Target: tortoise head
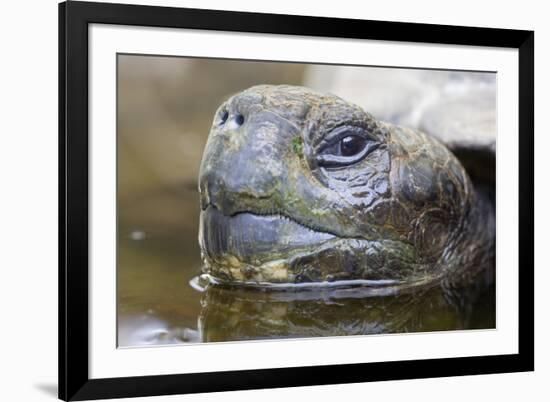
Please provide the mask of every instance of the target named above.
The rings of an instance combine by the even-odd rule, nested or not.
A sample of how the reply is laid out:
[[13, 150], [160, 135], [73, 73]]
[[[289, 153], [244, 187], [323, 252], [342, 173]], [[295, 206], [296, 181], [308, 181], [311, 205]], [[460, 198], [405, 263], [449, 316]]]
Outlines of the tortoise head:
[[201, 220], [199, 238], [204, 261], [204, 272], [224, 281], [238, 283], [287, 283], [361, 279], [373, 285], [390, 284], [397, 286], [430, 281], [443, 275], [442, 262], [452, 257], [454, 245], [459, 239], [473, 201], [472, 185], [458, 160], [438, 141], [421, 133], [380, 122], [359, 107], [333, 95], [317, 93], [303, 87], [262, 85], [250, 88], [232, 97], [217, 109], [202, 160], [199, 181], [201, 204]]

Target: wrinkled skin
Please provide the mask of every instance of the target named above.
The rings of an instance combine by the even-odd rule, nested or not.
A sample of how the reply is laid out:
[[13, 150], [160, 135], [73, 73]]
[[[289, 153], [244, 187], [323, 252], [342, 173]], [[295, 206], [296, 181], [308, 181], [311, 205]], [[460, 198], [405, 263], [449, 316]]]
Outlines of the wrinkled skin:
[[444, 145], [423, 133], [381, 122], [360, 108], [333, 95], [317, 93], [302, 87], [264, 85], [253, 87], [234, 96], [220, 106], [216, 113], [201, 164], [199, 183], [201, 199], [201, 223], [199, 237], [204, 263], [203, 272], [224, 283], [239, 284], [273, 284], [345, 281], [361, 281], [369, 286], [401, 289], [439, 282], [451, 278], [470, 276], [494, 259], [494, 210], [475, 189], [462, 165]]

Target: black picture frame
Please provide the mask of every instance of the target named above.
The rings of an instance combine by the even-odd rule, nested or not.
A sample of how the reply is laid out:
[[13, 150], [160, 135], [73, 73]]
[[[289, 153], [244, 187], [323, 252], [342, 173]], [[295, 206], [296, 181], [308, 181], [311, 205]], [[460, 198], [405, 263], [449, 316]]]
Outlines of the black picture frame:
[[[534, 80], [534, 32], [517, 30], [374, 21], [192, 9], [70, 1], [59, 5], [59, 398], [66, 400], [79, 400], [219, 391], [404, 379], [528, 371], [534, 370]], [[517, 354], [304, 367], [98, 379], [89, 379], [88, 322], [88, 211], [88, 25], [92, 23], [179, 28], [239, 32], [279, 34], [479, 46], [516, 48], [519, 52], [519, 261], [519, 341]]]

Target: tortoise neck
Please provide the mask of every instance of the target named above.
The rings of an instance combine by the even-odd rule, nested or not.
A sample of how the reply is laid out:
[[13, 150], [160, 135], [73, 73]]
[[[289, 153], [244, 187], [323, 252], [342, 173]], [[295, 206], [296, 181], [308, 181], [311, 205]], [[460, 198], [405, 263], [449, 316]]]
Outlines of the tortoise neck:
[[473, 192], [471, 205], [468, 209], [456, 238], [449, 250], [453, 250], [442, 262], [445, 266], [445, 270], [451, 270], [446, 281], [453, 284], [469, 284], [482, 272], [495, 266], [495, 212], [494, 193], [483, 187], [476, 186]]

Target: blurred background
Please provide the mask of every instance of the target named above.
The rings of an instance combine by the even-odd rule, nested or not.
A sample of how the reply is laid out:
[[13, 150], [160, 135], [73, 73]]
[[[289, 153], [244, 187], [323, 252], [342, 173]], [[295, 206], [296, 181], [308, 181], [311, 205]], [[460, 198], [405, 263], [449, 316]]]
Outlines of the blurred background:
[[[211, 313], [219, 310], [212, 305], [222, 299], [225, 310], [229, 304], [226, 295], [205, 296], [191, 287], [188, 282], [200, 272], [200, 254], [197, 241], [199, 209], [197, 179], [201, 158], [215, 110], [226, 99], [235, 93], [257, 84], [279, 84], [302, 85], [324, 92], [331, 92], [363, 107], [379, 119], [420, 129], [436, 136], [444, 135], [445, 142], [494, 149], [496, 140], [496, 74], [482, 73], [388, 68], [339, 66], [134, 55], [118, 55], [118, 189], [118, 259], [117, 276], [118, 318], [118, 345], [125, 346], [217, 340], [235, 339], [223, 318], [231, 316], [237, 322], [244, 317], [234, 310], [223, 315]], [[441, 301], [430, 303], [430, 310], [414, 309], [415, 314], [425, 314], [425, 319], [414, 318], [415, 325], [400, 317], [407, 325], [383, 325], [383, 314], [376, 319], [364, 317], [364, 333], [395, 332], [452, 329], [467, 327], [490, 327], [495, 323], [490, 303], [479, 317], [466, 317]], [[286, 322], [285, 311], [293, 311], [294, 330], [277, 328], [278, 337], [316, 335], [306, 323], [310, 314], [299, 315], [312, 309], [312, 305], [286, 300], [283, 308], [268, 309], [280, 313], [279, 322]], [[246, 300], [248, 319], [260, 304], [265, 315], [265, 297], [258, 304], [241, 295], [239, 300]], [[252, 330], [237, 339], [267, 337]], [[334, 320], [339, 314], [330, 308], [330, 328], [339, 328]], [[320, 322], [328, 322], [316, 302], [314, 310]], [[207, 311], [210, 318], [207, 328], [217, 336], [208, 336], [204, 323]], [[345, 328], [340, 328], [338, 334], [346, 334]], [[362, 303], [357, 309], [366, 310]], [[399, 311], [407, 310], [400, 304]]]

